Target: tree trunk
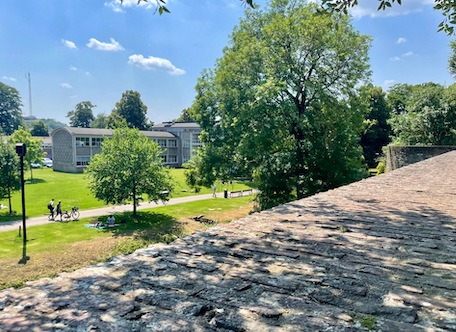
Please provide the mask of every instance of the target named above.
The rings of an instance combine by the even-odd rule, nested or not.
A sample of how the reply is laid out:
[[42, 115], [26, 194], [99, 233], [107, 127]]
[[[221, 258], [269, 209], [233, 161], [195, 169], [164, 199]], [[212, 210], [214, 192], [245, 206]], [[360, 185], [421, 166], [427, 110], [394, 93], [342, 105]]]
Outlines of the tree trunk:
[[134, 185], [133, 188], [133, 216], [136, 217], [136, 189]]
[[11, 197], [11, 193], [9, 188], [8, 193], [9, 206], [9, 210], [10, 214], [12, 214], [12, 210]]
[[[292, 124], [292, 133], [296, 140], [297, 147], [296, 162], [297, 166], [296, 168], [295, 175], [298, 180], [296, 186], [297, 195], [297, 199], [305, 198], [305, 188], [303, 184], [299, 180], [300, 175], [303, 175], [304, 169], [304, 160], [303, 143], [305, 139], [303, 130], [299, 126], [300, 124], [296, 122]], [[296, 104], [298, 110], [299, 120], [302, 120], [306, 106], [298, 102]]]
[[30, 165], [31, 175], [31, 182], [33, 182], [33, 172], [32, 171], [33, 169]]

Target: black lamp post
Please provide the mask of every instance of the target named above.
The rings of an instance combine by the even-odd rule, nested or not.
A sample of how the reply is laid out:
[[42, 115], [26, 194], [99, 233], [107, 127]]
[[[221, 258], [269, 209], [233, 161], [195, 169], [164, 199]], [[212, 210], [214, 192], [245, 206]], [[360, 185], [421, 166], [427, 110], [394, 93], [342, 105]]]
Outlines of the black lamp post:
[[16, 146], [16, 152], [19, 156], [20, 157], [21, 177], [21, 181], [22, 203], [22, 207], [23, 229], [23, 242], [26, 243], [26, 222], [25, 205], [25, 201], [24, 180], [24, 166], [23, 159], [26, 154], [26, 144], [22, 143], [17, 143]]

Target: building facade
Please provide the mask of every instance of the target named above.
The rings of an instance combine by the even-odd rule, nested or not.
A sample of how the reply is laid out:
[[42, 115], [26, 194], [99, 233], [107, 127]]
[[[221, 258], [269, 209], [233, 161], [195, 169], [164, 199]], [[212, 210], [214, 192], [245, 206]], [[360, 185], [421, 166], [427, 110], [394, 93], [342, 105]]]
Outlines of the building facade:
[[[101, 152], [101, 144], [105, 138], [113, 137], [111, 129], [82, 128], [70, 127], [62, 127], [54, 130], [51, 135], [52, 139], [52, 149], [53, 169], [57, 171], [70, 172], [76, 173], [81, 172], [87, 167], [94, 155]], [[201, 145], [199, 138], [201, 130], [198, 124], [192, 122], [190, 123], [165, 123], [154, 126], [152, 131], [139, 131], [147, 137], [153, 140], [162, 147], [164, 151], [161, 156], [165, 165], [172, 167], [181, 167], [183, 163], [186, 163]]]
[[198, 148], [202, 146], [202, 144], [199, 139], [199, 135], [201, 134], [201, 129], [199, 125], [195, 122], [184, 122], [180, 123], [168, 122], [163, 122], [165, 123], [158, 124], [153, 127], [154, 131], [168, 132], [179, 138], [181, 145], [181, 149], [179, 153], [179, 161], [178, 159], [179, 166], [188, 162], [191, 157], [195, 155]]
[[[55, 129], [52, 133], [52, 145], [53, 167], [55, 171], [71, 172], [76, 173], [82, 172], [90, 162], [94, 155], [101, 152], [101, 144], [105, 138], [112, 138], [112, 131], [108, 129], [82, 128], [69, 127]], [[153, 140], [166, 150], [161, 156], [166, 166], [179, 167], [178, 163], [179, 139], [172, 134], [167, 132], [145, 131], [139, 131], [147, 137]]]

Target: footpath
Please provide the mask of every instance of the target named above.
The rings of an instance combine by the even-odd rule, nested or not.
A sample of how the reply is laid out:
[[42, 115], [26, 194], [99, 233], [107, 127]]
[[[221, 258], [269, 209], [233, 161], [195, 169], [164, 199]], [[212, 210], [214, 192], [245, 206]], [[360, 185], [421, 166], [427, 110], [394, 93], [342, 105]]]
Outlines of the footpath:
[[[169, 205], [173, 205], [204, 200], [211, 199], [212, 197], [212, 193], [208, 194], [174, 198], [172, 198], [168, 201], [164, 203], [160, 200], [158, 203], [152, 202], [142, 202], [137, 206], [137, 210], [147, 209]], [[133, 211], [133, 204], [127, 204], [125, 205], [120, 205], [88, 210], [80, 210], [80, 219], [83, 218], [97, 217], [107, 215], [126, 212]], [[48, 215], [41, 217], [27, 218], [26, 221], [27, 227], [42, 225], [56, 222], [60, 222], [60, 218], [55, 221], [48, 219]], [[22, 226], [22, 219], [14, 221], [0, 223], [0, 232], [4, 232], [13, 230], [17, 230], [19, 226]], [[223, 198], [224, 192], [217, 192], [217, 198]], [[253, 190], [253, 194], [257, 191]]]

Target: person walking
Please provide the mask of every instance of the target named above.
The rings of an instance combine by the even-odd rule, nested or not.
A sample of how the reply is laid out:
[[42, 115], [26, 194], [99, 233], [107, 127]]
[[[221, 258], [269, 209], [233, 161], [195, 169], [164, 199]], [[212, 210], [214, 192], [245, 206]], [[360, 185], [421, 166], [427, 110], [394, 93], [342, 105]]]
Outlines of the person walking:
[[57, 218], [60, 213], [60, 221], [62, 221], [62, 214], [61, 205], [61, 201], [59, 201], [59, 202], [55, 208], [56, 215], [55, 215]]
[[216, 186], [217, 185], [213, 184], [212, 189], [213, 193], [212, 197], [216, 197]]
[[52, 200], [48, 203], [48, 206], [47, 206], [50, 212], [51, 216], [51, 220], [54, 220], [54, 199], [50, 199]]

